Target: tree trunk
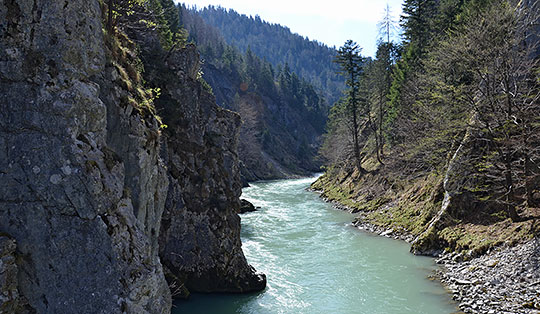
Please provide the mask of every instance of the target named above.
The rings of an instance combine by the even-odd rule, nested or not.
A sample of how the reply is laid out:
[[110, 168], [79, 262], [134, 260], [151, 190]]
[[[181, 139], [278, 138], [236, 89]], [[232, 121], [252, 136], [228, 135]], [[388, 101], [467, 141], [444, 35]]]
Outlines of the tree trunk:
[[108, 3], [108, 15], [107, 28], [110, 33], [114, 32], [113, 31], [113, 4], [114, 0], [109, 0]]
[[514, 203], [513, 194], [513, 182], [511, 168], [511, 159], [510, 154], [507, 154], [505, 161], [505, 183], [507, 191], [506, 196], [506, 200], [507, 211], [509, 216], [513, 222], [517, 222], [522, 221], [518, 214], [515, 207]]
[[[353, 132], [354, 152], [357, 166], [361, 174], [368, 172], [361, 166], [361, 160], [359, 140], [358, 137], [359, 127], [357, 115], [358, 107], [357, 103], [356, 88], [353, 84], [351, 92], [351, 112], [353, 120]], [[356, 82], [354, 70], [351, 73], [351, 82]], [[352, 59], [350, 59], [350, 66], [354, 69], [354, 65]]]
[[[381, 160], [384, 156], [384, 149], [383, 151], [384, 144], [383, 128], [382, 130], [383, 121], [384, 103], [385, 95], [383, 94], [380, 95], [379, 104], [379, 127], [378, 125], [379, 133], [378, 131], [379, 137], [379, 141], [380, 158]], [[382, 164], [383, 164], [380, 160], [378, 161]]]
[[[356, 104], [353, 104], [353, 132], [354, 150], [357, 166], [361, 174], [364, 174], [368, 172], [361, 166], [361, 160], [360, 149], [359, 140], [358, 136], [359, 126], [357, 118], [357, 109]], [[353, 103], [355, 102], [354, 100]]]
[[378, 132], [376, 124], [372, 122], [371, 116], [368, 116], [368, 122], [370, 127], [374, 133], [375, 134], [376, 154], [377, 159], [380, 164], [383, 165], [382, 159], [380, 153], [381, 149], [380, 144], [380, 137], [379, 139], [380, 133], [378, 133]]

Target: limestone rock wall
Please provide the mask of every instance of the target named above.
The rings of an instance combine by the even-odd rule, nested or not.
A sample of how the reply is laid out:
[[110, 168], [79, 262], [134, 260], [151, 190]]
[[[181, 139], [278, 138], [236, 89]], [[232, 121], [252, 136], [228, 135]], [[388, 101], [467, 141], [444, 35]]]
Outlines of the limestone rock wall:
[[185, 48], [174, 52], [168, 56], [162, 68], [153, 67], [148, 58], [145, 65], [150, 82], [162, 87], [162, 95], [156, 101], [156, 106], [163, 115], [166, 125], [166, 145], [163, 149], [163, 155], [167, 162], [170, 182], [160, 235], [160, 255], [163, 263], [173, 277], [191, 291], [208, 292], [245, 292], [265, 289], [266, 277], [257, 273], [247, 262], [241, 249], [239, 212], [241, 187], [237, 149], [240, 120], [239, 115], [216, 105], [214, 96], [201, 83], [199, 75], [199, 56], [195, 46], [189, 45]]
[[14, 313], [23, 312], [30, 309], [26, 308], [27, 304], [25, 299], [20, 294], [18, 290], [18, 283], [17, 279], [18, 273], [18, 268], [16, 262], [16, 257], [15, 253], [16, 247], [16, 241], [5, 234], [0, 235], [0, 313]]
[[237, 114], [218, 107], [213, 96], [201, 82], [199, 56], [194, 45], [169, 53], [161, 48], [156, 30], [140, 28], [128, 35], [138, 39], [145, 67], [144, 79], [148, 84], [161, 89], [162, 95], [155, 104], [168, 127], [163, 137], [160, 123], [154, 115], [125, 101], [134, 96], [113, 57], [102, 26], [103, 16], [99, 1], [81, 1], [6, 0], [0, 3], [0, 222], [0, 309], [4, 311], [50, 313], [168, 313], [171, 308], [171, 296], [161, 262], [165, 265], [169, 277], [193, 291], [243, 292], [263, 289], [267, 280], [248, 264], [242, 252], [240, 238], [239, 198], [241, 191], [237, 150], [240, 119]]
[[193, 291], [243, 292], [264, 289], [266, 280], [248, 264], [242, 252], [240, 238], [239, 198], [241, 191], [237, 150], [240, 119], [236, 113], [217, 107], [213, 94], [201, 82], [199, 56], [194, 45], [170, 53], [163, 50], [156, 30], [149, 28], [124, 29], [140, 46], [145, 68], [144, 78], [148, 85], [161, 88], [162, 96], [154, 103], [168, 127], [163, 137], [160, 122], [153, 114], [125, 100], [136, 98], [114, 58], [102, 26], [103, 16], [99, 1], [81, 1], [6, 0], [0, 3], [0, 222], [0, 309], [4, 311], [50, 313], [168, 313], [171, 308], [171, 294], [163, 272], [162, 261], [169, 278]]
[[29, 308], [41, 313], [66, 313], [75, 311], [79, 313], [162, 313], [170, 310], [171, 300], [157, 253], [157, 237], [168, 185], [164, 166], [159, 159], [159, 141], [151, 135], [159, 130], [156, 122], [122, 106], [119, 98], [122, 93], [113, 80], [113, 69], [107, 61], [103, 35], [101, 10], [98, 1], [81, 1], [4, 0], [0, 4], [0, 192], [0, 231], [11, 235], [16, 241], [17, 290], [28, 302]]

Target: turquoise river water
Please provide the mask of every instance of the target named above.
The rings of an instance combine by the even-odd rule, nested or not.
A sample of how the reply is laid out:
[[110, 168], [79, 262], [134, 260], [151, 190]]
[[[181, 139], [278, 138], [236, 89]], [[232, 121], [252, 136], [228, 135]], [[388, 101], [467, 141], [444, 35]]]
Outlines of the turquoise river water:
[[255, 183], [244, 189], [242, 197], [261, 207], [258, 211], [241, 215], [243, 251], [249, 263], [267, 275], [268, 285], [264, 292], [246, 295], [193, 294], [189, 301], [176, 301], [172, 313], [201, 313], [208, 314], [247, 313], [251, 314], [280, 313], [307, 313], [424, 314], [447, 314], [456, 312], [456, 307], [440, 284], [427, 278], [435, 268], [432, 258], [414, 256], [409, 253], [409, 245], [403, 242], [368, 234], [352, 226], [353, 215], [335, 208], [321, 200], [317, 194], [306, 190], [314, 178]]

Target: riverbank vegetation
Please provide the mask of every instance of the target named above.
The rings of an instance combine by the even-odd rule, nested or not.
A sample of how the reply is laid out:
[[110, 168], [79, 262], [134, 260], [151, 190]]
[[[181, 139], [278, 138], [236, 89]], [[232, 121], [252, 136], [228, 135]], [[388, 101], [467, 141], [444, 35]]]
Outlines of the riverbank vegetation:
[[[387, 33], [382, 33], [375, 59], [360, 58], [355, 61], [358, 69], [354, 84], [348, 84], [349, 90], [331, 109], [327, 132], [320, 152], [327, 162], [326, 173], [312, 187], [323, 191], [323, 196], [361, 212], [367, 221], [397, 232], [414, 234], [413, 252], [429, 254], [446, 250], [464, 250], [474, 256], [505, 242], [514, 243], [538, 234], [540, 211], [540, 82], [538, 38], [539, 28], [538, 7], [534, 1], [480, 0], [413, 1], [405, 0], [400, 23], [402, 30], [402, 43], [393, 43]], [[338, 63], [342, 64], [354, 42], [347, 42], [339, 52]], [[342, 65], [349, 81], [352, 72]], [[393, 23], [386, 18], [382, 26]], [[391, 27], [382, 27], [389, 33]]]

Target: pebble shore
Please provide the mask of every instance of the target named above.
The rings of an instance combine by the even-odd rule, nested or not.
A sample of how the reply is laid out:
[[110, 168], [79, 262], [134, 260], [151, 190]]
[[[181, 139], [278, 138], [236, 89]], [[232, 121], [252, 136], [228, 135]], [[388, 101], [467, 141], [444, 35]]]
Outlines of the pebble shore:
[[490, 314], [531, 313], [540, 314], [540, 238], [536, 238], [528, 242], [512, 247], [502, 247], [476, 258], [463, 262], [463, 254], [447, 254], [435, 261], [441, 265], [441, 269], [437, 272], [437, 276], [452, 294], [452, 298], [459, 304], [459, 309], [466, 313], [486, 313]]
[[[511, 247], [501, 247], [478, 257], [470, 259], [462, 253], [448, 253], [438, 257], [435, 262], [440, 266], [434, 275], [451, 294], [452, 298], [463, 313], [499, 314], [540, 314], [540, 239], [538, 237], [528, 242]], [[362, 230], [391, 238], [412, 242], [413, 237], [405, 233], [389, 230], [363, 222], [356, 221], [355, 226]]]

